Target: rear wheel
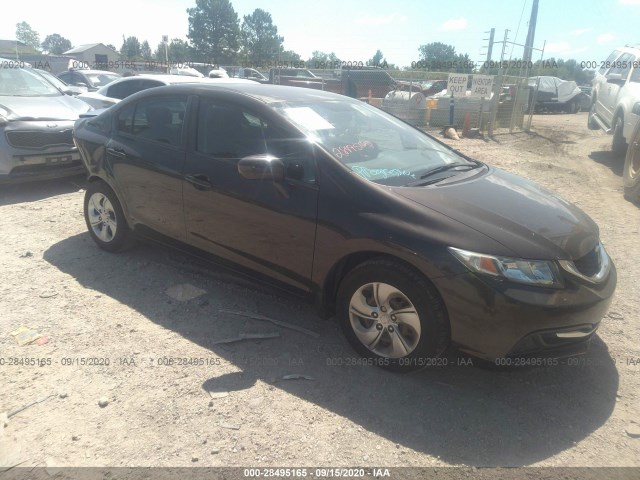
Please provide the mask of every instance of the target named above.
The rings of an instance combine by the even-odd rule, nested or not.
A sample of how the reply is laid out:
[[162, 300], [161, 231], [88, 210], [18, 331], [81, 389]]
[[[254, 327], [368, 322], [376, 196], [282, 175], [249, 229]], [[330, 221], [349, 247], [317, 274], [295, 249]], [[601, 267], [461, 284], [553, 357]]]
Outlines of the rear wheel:
[[84, 202], [84, 214], [87, 227], [92, 238], [99, 247], [110, 252], [120, 251], [131, 245], [131, 235], [121, 206], [117, 197], [111, 188], [102, 181], [97, 181], [90, 184], [86, 190]]
[[627, 149], [627, 145], [625, 140], [623, 136], [623, 126], [624, 124], [622, 115], [616, 115], [613, 122], [612, 127], [613, 138], [612, 139], [612, 151], [616, 154], [620, 155], [624, 155]]
[[578, 112], [578, 105], [576, 100], [574, 98], [569, 104], [568, 109], [568, 113], [575, 114]]
[[623, 172], [624, 194], [625, 198], [635, 203], [640, 203], [640, 120], [636, 126], [627, 150]]
[[406, 372], [427, 366], [445, 350], [449, 341], [449, 325], [444, 305], [435, 287], [425, 278], [407, 266], [388, 259], [377, 259], [363, 263], [348, 273], [340, 286], [337, 298], [338, 317], [345, 335], [355, 350], [373, 364], [392, 371]]

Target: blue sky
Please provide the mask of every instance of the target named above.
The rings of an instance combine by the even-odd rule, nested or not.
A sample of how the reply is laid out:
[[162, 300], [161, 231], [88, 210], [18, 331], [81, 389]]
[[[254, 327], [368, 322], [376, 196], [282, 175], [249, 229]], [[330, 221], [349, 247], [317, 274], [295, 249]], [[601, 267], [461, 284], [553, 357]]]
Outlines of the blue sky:
[[[315, 50], [334, 52], [344, 61], [366, 61], [380, 48], [389, 62], [405, 66], [418, 59], [418, 45], [437, 41], [453, 45], [459, 53], [468, 53], [473, 60], [484, 61], [487, 32], [491, 27], [496, 28], [496, 39], [502, 39], [505, 29], [510, 29], [509, 40], [525, 43], [532, 0], [456, 0], [449, 2], [426, 0], [307, 0], [261, 2], [254, 0], [231, 0], [240, 18], [258, 7], [270, 12], [285, 42], [285, 48], [294, 50], [306, 58]], [[188, 28], [187, 8], [195, 5], [195, 0], [119, 0], [92, 3], [82, 0], [66, 0], [62, 3], [49, 1], [21, 0], [5, 5], [0, 20], [0, 39], [15, 38], [15, 24], [26, 20], [40, 35], [41, 41], [50, 33], [58, 33], [71, 40], [74, 45], [99, 42], [121, 46], [123, 36], [136, 35], [141, 41], [147, 39], [154, 49], [162, 35], [186, 39]], [[640, 0], [564, 0], [560, 1], [540, 0], [535, 47], [541, 47], [546, 39], [545, 57], [574, 58], [585, 61], [602, 61], [615, 47], [629, 43], [640, 43]], [[509, 47], [506, 56], [521, 57], [522, 49]], [[494, 60], [499, 59], [499, 47], [494, 49]]]

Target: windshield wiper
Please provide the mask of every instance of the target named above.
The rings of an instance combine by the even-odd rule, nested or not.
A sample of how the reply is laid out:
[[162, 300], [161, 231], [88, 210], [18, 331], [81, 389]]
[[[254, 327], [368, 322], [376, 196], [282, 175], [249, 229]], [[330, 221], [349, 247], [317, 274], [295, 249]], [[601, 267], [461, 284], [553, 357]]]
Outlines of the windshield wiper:
[[426, 185], [433, 182], [443, 180], [444, 178], [435, 179], [435, 181], [427, 182], [424, 182], [424, 180], [437, 174], [447, 171], [463, 167], [467, 167], [463, 170], [457, 170], [460, 172], [471, 170], [482, 166], [483, 164], [476, 160], [470, 160], [473, 164], [466, 163], [462, 163], [458, 162], [439, 166], [428, 170], [420, 176], [418, 181], [410, 183], [406, 186], [411, 186]]

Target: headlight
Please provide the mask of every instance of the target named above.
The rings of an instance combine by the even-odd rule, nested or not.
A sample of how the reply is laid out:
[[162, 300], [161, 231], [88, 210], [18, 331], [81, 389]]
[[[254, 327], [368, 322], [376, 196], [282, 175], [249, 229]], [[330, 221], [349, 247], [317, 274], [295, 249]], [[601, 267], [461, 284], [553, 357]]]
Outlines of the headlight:
[[448, 247], [448, 250], [462, 263], [473, 272], [492, 276], [519, 283], [549, 287], [561, 287], [562, 285], [557, 267], [554, 262], [543, 260], [530, 260], [515, 258], [493, 256], [459, 249], [452, 247]]

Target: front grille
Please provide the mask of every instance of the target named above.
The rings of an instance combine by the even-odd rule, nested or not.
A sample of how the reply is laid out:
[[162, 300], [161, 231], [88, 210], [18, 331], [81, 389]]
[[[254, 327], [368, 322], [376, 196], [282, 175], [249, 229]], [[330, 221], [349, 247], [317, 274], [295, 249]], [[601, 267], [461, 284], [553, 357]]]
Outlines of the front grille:
[[597, 246], [593, 250], [579, 259], [575, 260], [574, 263], [578, 271], [582, 274], [588, 277], [591, 277], [597, 274], [600, 270], [601, 264], [600, 254], [600, 250]]
[[12, 131], [6, 132], [7, 139], [10, 145], [17, 148], [40, 149], [55, 146], [73, 146], [72, 129], [68, 129], [60, 131]]

